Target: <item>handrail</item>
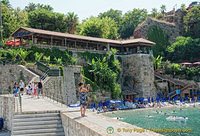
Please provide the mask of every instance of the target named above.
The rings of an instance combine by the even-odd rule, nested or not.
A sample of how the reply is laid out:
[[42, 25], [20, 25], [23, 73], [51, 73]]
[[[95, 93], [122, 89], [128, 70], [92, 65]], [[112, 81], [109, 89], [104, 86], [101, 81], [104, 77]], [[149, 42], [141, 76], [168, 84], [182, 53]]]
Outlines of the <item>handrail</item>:
[[48, 76], [47, 72], [51, 69], [49, 69], [45, 72], [44, 72], [43, 76], [39, 77], [43, 80]]

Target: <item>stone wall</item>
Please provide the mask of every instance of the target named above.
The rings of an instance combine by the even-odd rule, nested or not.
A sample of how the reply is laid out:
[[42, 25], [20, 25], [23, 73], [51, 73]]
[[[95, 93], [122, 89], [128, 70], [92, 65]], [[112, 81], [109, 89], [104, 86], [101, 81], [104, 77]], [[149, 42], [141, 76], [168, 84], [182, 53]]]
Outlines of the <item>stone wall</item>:
[[100, 126], [96, 126], [96, 128], [94, 124], [90, 124], [86, 122], [84, 124], [84, 121], [76, 119], [73, 119], [77, 117], [72, 114], [74, 113], [61, 113], [62, 125], [63, 123], [64, 130], [65, 132], [65, 136], [104, 136], [105, 134], [105, 130], [101, 129], [101, 127]]
[[81, 79], [81, 74], [80, 76], [81, 70], [81, 66], [67, 66], [69, 67], [64, 67], [64, 74], [63, 89], [64, 89], [63, 93], [64, 99], [66, 104], [72, 104], [77, 103], [78, 99], [76, 98], [78, 98], [77, 93], [78, 95], [78, 84], [77, 84]]
[[12, 122], [15, 111], [15, 98], [11, 96], [7, 95], [9, 96], [4, 95], [0, 95], [0, 118], [1, 116], [4, 120], [4, 128], [9, 130], [10, 132], [12, 128]]
[[123, 90], [124, 94], [128, 94], [133, 95], [134, 93], [136, 97], [142, 97], [146, 98], [150, 97], [155, 96], [154, 76], [154, 74], [153, 63], [150, 55], [148, 54], [133, 54], [131, 55], [124, 55], [120, 56], [122, 60], [122, 64], [121, 62], [122, 68], [122, 73], [121, 80], [122, 92]]
[[148, 39], [147, 35], [148, 33], [149, 28], [153, 26], [159, 26], [169, 37], [170, 35], [169, 40], [169, 41], [173, 42], [175, 41], [177, 36], [179, 36], [179, 27], [177, 27], [174, 23], [170, 23], [165, 21], [159, 20], [152, 18], [146, 18], [146, 20], [137, 26], [134, 32], [134, 38], [141, 38]]
[[64, 93], [63, 84], [63, 78], [62, 76], [58, 76], [56, 77], [47, 77], [43, 83], [44, 87], [44, 92], [46, 96], [54, 100], [58, 101], [62, 103], [64, 102], [63, 91]]
[[25, 81], [23, 82], [26, 84], [28, 84], [36, 75], [33, 73], [27, 70], [26, 67], [25, 67], [21, 65], [12, 65], [8, 64], [4, 66], [1, 65], [0, 68], [0, 95], [2, 90], [6, 93], [8, 93], [8, 90], [11, 91], [13, 90], [14, 83], [15, 81], [19, 82], [21, 76], [23, 77]]
[[82, 81], [81, 72], [81, 67], [79, 66], [68, 66], [63, 68], [64, 76], [48, 77], [44, 80], [43, 85], [44, 83], [44, 91], [46, 96], [51, 98], [64, 104], [73, 104], [77, 103], [78, 99], [78, 81], [79, 83], [81, 79]]

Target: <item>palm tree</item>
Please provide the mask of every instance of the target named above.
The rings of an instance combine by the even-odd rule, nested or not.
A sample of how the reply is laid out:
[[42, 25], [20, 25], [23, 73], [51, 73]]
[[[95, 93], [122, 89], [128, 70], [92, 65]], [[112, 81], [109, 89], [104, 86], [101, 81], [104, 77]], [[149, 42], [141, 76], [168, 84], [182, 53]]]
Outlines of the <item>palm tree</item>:
[[77, 14], [76, 14], [73, 12], [68, 12], [66, 19], [66, 24], [68, 29], [68, 33], [73, 34], [75, 33], [76, 27], [78, 24], [78, 18]]
[[154, 65], [154, 69], [156, 70], [160, 68], [161, 68], [162, 58], [163, 60], [162, 56], [159, 55], [156, 59], [153, 55], [152, 58]]
[[166, 5], [163, 5], [159, 8], [161, 8], [161, 12], [163, 16], [164, 16], [166, 9]]
[[15, 62], [17, 58], [19, 51], [14, 49], [9, 49], [8, 52], [12, 58], [13, 61]]
[[43, 8], [49, 11], [53, 11], [53, 7], [52, 7], [49, 5], [44, 5]]
[[58, 64], [61, 66], [63, 65], [62, 58], [63, 57], [59, 58], [54, 57], [54, 59], [57, 63]]
[[50, 56], [46, 57], [48, 56], [43, 56], [43, 61], [44, 59], [47, 63], [48, 66], [50, 62]]
[[25, 64], [25, 60], [27, 57], [31, 52], [32, 51], [27, 51], [21, 48], [17, 51], [19, 51], [19, 54], [17, 55], [19, 55], [21, 59], [21, 63], [24, 64]]
[[8, 7], [9, 8], [11, 8], [11, 4], [10, 4], [9, 0], [1, 0], [1, 3]]
[[151, 12], [152, 12], [152, 16], [155, 18], [157, 16], [158, 12], [156, 8], [153, 8]]
[[25, 9], [28, 13], [29, 12], [36, 10], [37, 6], [37, 5], [33, 3], [29, 3], [29, 5], [25, 7]]
[[44, 54], [42, 53], [35, 52], [37, 53], [34, 54], [35, 58], [36, 61], [40, 61], [42, 57]]

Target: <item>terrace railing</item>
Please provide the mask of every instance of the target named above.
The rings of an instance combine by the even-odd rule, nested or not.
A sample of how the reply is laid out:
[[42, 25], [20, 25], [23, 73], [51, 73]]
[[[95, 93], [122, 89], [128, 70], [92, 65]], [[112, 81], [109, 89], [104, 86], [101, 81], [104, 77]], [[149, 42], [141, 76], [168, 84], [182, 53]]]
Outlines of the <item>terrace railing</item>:
[[43, 72], [44, 72], [43, 78], [44, 77], [48, 76], [46, 75], [51, 76], [59, 76], [62, 74], [59, 72], [62, 72], [58, 69], [50, 68], [42, 63], [40, 62], [35, 63], [37, 64], [37, 68]]

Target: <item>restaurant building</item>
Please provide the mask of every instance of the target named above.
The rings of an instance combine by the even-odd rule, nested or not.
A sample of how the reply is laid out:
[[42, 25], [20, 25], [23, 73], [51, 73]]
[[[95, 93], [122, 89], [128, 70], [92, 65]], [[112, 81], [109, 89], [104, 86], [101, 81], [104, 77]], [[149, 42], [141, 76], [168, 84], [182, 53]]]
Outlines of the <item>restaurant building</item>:
[[[141, 38], [128, 40], [115, 40], [99, 38], [86, 36], [77, 35], [65, 33], [56, 32], [44, 30], [25, 27], [21, 27], [16, 30], [16, 31], [12, 33], [12, 37], [14, 37], [14, 42], [17, 38], [20, 42], [20, 46], [23, 46], [28, 48], [34, 45], [45, 48], [57, 47], [62, 50], [69, 49], [67, 50], [78, 51], [87, 51], [103, 53], [103, 52], [110, 51], [111, 48], [115, 48], [120, 52], [117, 52], [123, 54], [144, 53], [148, 53], [151, 51], [151, 47], [156, 44], [155, 43]], [[24, 45], [23, 41], [26, 41]]]

